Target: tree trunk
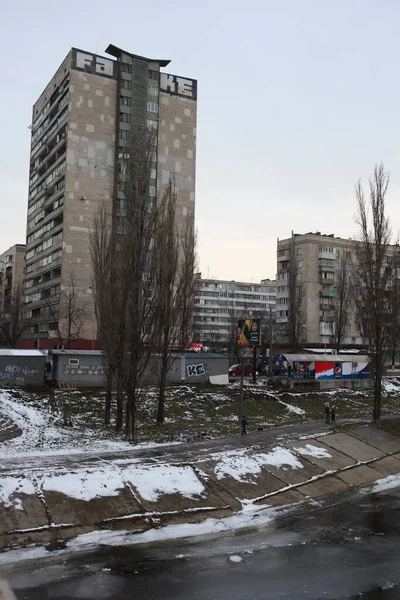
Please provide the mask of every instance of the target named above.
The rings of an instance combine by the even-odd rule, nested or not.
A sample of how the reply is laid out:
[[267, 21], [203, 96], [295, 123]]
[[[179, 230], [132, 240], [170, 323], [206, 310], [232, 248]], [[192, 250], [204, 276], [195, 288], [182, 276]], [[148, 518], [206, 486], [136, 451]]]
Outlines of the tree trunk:
[[162, 359], [161, 372], [160, 376], [159, 389], [158, 407], [157, 418], [157, 424], [161, 426], [164, 422], [165, 396], [166, 383], [167, 373], [167, 360]]
[[126, 417], [126, 437], [127, 441], [134, 441], [135, 437], [135, 433], [136, 401], [136, 386], [132, 386], [127, 392]]
[[107, 426], [111, 423], [111, 408], [112, 392], [112, 388], [113, 378], [112, 371], [109, 369], [107, 373], [106, 397], [105, 408], [105, 412], [104, 421]]
[[381, 403], [382, 381], [382, 369], [380, 365], [375, 367], [374, 388], [374, 401], [373, 420], [375, 421], [380, 420], [381, 414]]
[[160, 371], [159, 392], [158, 405], [157, 420], [157, 424], [161, 426], [164, 422], [165, 396], [166, 383], [168, 370], [168, 361], [169, 357], [168, 352], [168, 339], [169, 341], [168, 330], [164, 335], [164, 339], [162, 352], [161, 357], [161, 367]]
[[121, 432], [123, 428], [123, 396], [122, 387], [121, 383], [119, 379], [117, 379], [117, 403], [116, 426], [116, 430], [117, 432]]
[[396, 352], [397, 346], [396, 341], [393, 342], [392, 353], [392, 368], [396, 367], [395, 366], [396, 358]]

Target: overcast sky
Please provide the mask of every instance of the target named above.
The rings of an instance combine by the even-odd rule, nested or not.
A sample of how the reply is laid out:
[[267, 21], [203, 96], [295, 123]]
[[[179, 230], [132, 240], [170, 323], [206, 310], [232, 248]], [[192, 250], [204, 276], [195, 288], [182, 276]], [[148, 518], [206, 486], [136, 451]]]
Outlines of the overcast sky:
[[107, 0], [58, 2], [22, 0], [3, 4], [0, 25], [0, 46], [2, 58], [1, 131], [0, 162], [1, 252], [25, 239], [31, 107], [72, 46], [102, 54], [110, 42], [135, 54], [172, 60], [166, 71], [198, 79], [198, 128], [196, 213], [199, 236], [200, 266], [203, 276], [250, 281], [275, 276], [276, 238], [287, 238], [291, 232], [321, 231], [347, 237], [356, 235], [354, 185], [359, 177], [366, 181], [376, 162], [382, 161], [392, 174], [388, 206], [394, 231], [398, 232], [400, 215], [398, 200], [400, 185], [400, 94], [399, 61], [400, 2], [396, 0], [147, 0]]

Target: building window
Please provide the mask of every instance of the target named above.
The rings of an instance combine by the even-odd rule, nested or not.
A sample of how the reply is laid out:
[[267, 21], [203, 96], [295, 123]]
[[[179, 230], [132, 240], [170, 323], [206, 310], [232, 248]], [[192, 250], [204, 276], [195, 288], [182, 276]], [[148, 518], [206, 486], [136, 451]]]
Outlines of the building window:
[[125, 140], [129, 140], [130, 138], [130, 131], [121, 129], [119, 132], [119, 138]]
[[124, 182], [118, 181], [117, 184], [117, 191], [124, 192], [124, 188], [125, 184]]
[[148, 86], [148, 95], [151, 96], [158, 96], [158, 87], [152, 86]]
[[148, 129], [157, 129], [157, 121], [149, 119], [147, 121], [147, 125]]
[[301, 256], [303, 252], [302, 251], [302, 247], [298, 247], [300, 248], [297, 248], [296, 252], [297, 254], [297, 256]]
[[129, 113], [121, 112], [120, 115], [120, 122], [126, 123], [130, 123], [131, 121], [131, 114]]
[[132, 101], [131, 97], [127, 96], [121, 96], [120, 99], [120, 104], [123, 106], [131, 106]]
[[154, 79], [152, 80], [158, 81], [159, 79], [159, 71], [149, 70], [148, 75], [149, 79]]
[[153, 102], [148, 102], [147, 105], [147, 109], [149, 112], [158, 113], [158, 104]]
[[284, 250], [278, 250], [277, 254], [279, 258], [280, 257], [285, 256], [286, 250], [282, 249]]
[[151, 197], [155, 197], [156, 195], [156, 190], [155, 186], [150, 186], [149, 189], [149, 194]]
[[149, 155], [150, 161], [155, 162], [157, 162], [157, 156], [156, 152], [153, 152], [149, 153]]
[[132, 89], [132, 81], [127, 79], [122, 79], [121, 82], [121, 87], [124, 89]]
[[152, 179], [156, 179], [156, 169], [151, 169], [150, 174], [150, 178]]
[[122, 72], [132, 73], [132, 65], [127, 63], [121, 63], [121, 68]]

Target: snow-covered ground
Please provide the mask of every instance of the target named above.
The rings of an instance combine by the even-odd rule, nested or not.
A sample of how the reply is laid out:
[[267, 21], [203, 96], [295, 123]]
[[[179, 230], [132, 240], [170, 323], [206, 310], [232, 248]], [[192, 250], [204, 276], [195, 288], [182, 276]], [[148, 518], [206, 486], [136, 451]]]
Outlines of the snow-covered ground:
[[43, 402], [43, 407], [29, 405], [29, 392], [16, 391], [17, 397], [13, 391], [0, 390], [0, 411], [17, 424], [23, 432], [21, 436], [9, 440], [0, 444], [0, 458], [13, 457], [24, 455], [41, 454], [45, 455], [86, 452], [127, 450], [132, 446], [123, 440], [111, 440], [102, 429], [63, 427], [62, 414], [58, 411], [52, 412], [48, 404]]
[[[53, 400], [49, 394], [0, 389], [0, 412], [17, 424], [24, 433], [20, 436], [0, 444], [0, 458], [42, 454], [46, 455], [94, 452], [123, 451], [132, 447], [122, 437], [115, 434], [112, 426], [107, 428], [103, 424], [104, 395], [103, 391], [87, 393], [79, 391], [65, 393], [57, 391]], [[236, 381], [224, 387], [204, 387], [186, 384], [168, 387], [167, 391], [165, 427], [157, 429], [155, 422], [157, 392], [156, 388], [146, 388], [139, 397], [138, 432], [141, 443], [134, 448], [145, 448], [164, 443], [179, 443], [179, 433], [185, 429], [195, 429], [206, 433], [209, 438], [237, 434], [239, 426], [237, 418], [238, 398], [240, 382]], [[323, 392], [296, 393], [288, 392], [281, 394], [267, 387], [265, 380], [258, 380], [256, 386], [245, 380], [245, 413], [249, 421], [249, 430], [265, 429], [309, 421], [324, 421], [323, 406], [325, 401], [336, 402], [338, 419], [368, 417], [372, 410], [371, 399], [365, 391], [340, 389]], [[383, 404], [383, 414], [400, 414], [400, 378], [391, 377], [384, 380], [383, 387], [385, 398]], [[63, 404], [66, 400], [73, 411], [72, 427], [63, 426]]]

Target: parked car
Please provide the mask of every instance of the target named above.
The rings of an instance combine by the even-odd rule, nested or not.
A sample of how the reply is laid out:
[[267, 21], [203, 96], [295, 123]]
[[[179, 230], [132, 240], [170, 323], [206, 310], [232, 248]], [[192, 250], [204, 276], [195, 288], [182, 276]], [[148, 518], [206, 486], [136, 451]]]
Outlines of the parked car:
[[[230, 377], [234, 377], [241, 376], [242, 365], [240, 364], [235, 364], [229, 368], [229, 375]], [[253, 374], [253, 365], [251, 364], [244, 364], [243, 366], [243, 370], [244, 376], [252, 376]]]

